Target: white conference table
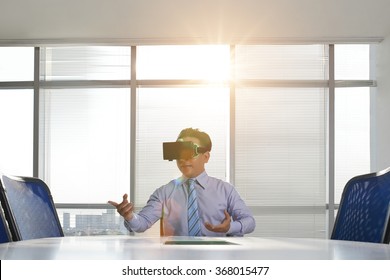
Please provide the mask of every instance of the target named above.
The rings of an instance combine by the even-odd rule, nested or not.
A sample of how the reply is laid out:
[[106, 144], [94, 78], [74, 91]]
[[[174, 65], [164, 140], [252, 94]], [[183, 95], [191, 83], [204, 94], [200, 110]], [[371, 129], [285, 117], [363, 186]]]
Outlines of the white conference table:
[[[109, 236], [94, 236], [47, 238], [14, 242], [0, 244], [0, 260], [7, 260], [31, 260], [35, 259], [42, 260], [340, 260], [344, 259], [353, 260], [359, 259], [364, 260], [390, 260], [390, 245], [358, 242], [318, 239], [284, 238], [266, 238], [250, 237], [218, 238], [160, 237], [155, 238], [135, 236]], [[180, 243], [178, 244], [166, 244], [166, 242]]]

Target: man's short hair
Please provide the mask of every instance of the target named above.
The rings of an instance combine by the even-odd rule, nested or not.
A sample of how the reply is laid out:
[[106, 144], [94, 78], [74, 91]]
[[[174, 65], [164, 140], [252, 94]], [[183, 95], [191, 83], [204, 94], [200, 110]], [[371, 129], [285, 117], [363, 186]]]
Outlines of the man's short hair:
[[199, 140], [202, 148], [203, 147], [206, 148], [207, 151], [211, 151], [212, 146], [212, 142], [210, 136], [206, 133], [198, 129], [190, 128], [186, 128], [182, 130], [177, 138], [177, 140], [180, 139], [187, 137], [193, 137]]

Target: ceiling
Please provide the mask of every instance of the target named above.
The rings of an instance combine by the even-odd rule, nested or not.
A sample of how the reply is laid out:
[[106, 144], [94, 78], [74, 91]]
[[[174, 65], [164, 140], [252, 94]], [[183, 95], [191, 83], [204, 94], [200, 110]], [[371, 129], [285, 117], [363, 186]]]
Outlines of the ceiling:
[[366, 41], [378, 41], [390, 35], [390, 1], [386, 0], [232, 0], [68, 0], [40, 0], [28, 1], [0, 0], [0, 43], [57, 42], [67, 41], [104, 42], [146, 43], [185, 42], [213, 43], [258, 42], [343, 41], [347, 42]]

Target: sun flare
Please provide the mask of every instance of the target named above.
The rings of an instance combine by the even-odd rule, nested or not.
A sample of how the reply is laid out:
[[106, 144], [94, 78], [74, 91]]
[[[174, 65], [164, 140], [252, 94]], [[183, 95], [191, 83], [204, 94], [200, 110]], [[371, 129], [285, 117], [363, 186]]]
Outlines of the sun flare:
[[199, 80], [204, 80], [214, 82], [219, 82], [228, 81], [230, 73], [230, 53], [229, 46], [225, 45], [202, 45], [186, 46], [160, 46], [158, 50], [155, 46], [141, 46], [137, 52], [137, 79], [176, 79]]

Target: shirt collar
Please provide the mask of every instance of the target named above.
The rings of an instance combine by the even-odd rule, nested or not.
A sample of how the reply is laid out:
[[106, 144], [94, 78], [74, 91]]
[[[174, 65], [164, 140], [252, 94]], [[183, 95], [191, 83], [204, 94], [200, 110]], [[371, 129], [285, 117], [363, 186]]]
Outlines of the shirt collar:
[[204, 190], [207, 184], [208, 179], [208, 175], [207, 175], [206, 171], [205, 171], [200, 174], [200, 175], [196, 177], [196, 179], [199, 185], [200, 185]]
[[[204, 172], [201, 173], [201, 174], [194, 178], [192, 179], [196, 180], [199, 185], [200, 185], [204, 190], [207, 184], [208, 179], [208, 175], [205, 170]], [[183, 176], [181, 177], [182, 183], [185, 183], [188, 179], [190, 179]]]

